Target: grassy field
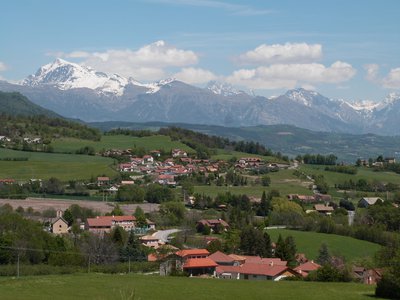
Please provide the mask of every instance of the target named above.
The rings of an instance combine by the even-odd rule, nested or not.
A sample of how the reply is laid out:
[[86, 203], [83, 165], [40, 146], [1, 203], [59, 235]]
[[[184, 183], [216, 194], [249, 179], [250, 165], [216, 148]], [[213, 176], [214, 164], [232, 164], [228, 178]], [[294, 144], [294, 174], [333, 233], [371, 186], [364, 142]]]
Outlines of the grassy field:
[[358, 168], [358, 171], [356, 175], [346, 174], [335, 172], [325, 171], [325, 166], [317, 165], [301, 165], [300, 170], [309, 175], [323, 175], [327, 183], [332, 187], [335, 183], [339, 183], [350, 180], [356, 181], [360, 179], [364, 179], [368, 181], [377, 180], [377, 181], [397, 183], [400, 181], [400, 175], [393, 172], [375, 172], [369, 168]]
[[55, 152], [74, 152], [78, 149], [87, 146], [91, 146], [97, 151], [104, 149], [125, 149], [137, 147], [142, 147], [148, 150], [158, 150], [163, 149], [166, 151], [171, 151], [171, 149], [177, 148], [185, 150], [192, 153], [194, 150], [182, 143], [175, 141], [171, 141], [170, 137], [166, 136], [158, 136], [142, 137], [142, 138], [123, 135], [115, 135], [109, 136], [107, 135], [102, 137], [101, 141], [97, 142], [70, 138], [66, 138], [58, 139], [52, 142]]
[[331, 255], [339, 255], [345, 257], [346, 261], [352, 261], [356, 259], [373, 256], [380, 248], [380, 245], [365, 241], [355, 239], [350, 237], [328, 234], [282, 229], [268, 229], [268, 233], [273, 241], [276, 242], [280, 233], [284, 237], [290, 235], [294, 237], [298, 253], [305, 253], [308, 259], [316, 259], [318, 256], [318, 251], [322, 243], [326, 244]]
[[220, 193], [230, 192], [234, 194], [246, 194], [249, 196], [261, 197], [263, 190], [267, 192], [273, 189], [279, 191], [282, 197], [288, 194], [304, 194], [308, 195], [313, 193], [308, 188], [308, 183], [302, 181], [293, 175], [293, 170], [281, 170], [278, 172], [274, 172], [267, 174], [271, 178], [271, 182], [270, 186], [266, 187], [259, 185], [251, 186], [253, 185], [243, 186], [195, 186], [195, 192], [212, 196], [216, 196], [219, 192]]
[[55, 177], [65, 181], [76, 179], [89, 179], [94, 176], [105, 174], [109, 176], [114, 176], [117, 172], [111, 168], [114, 162], [112, 159], [95, 156], [77, 155], [34, 152], [25, 152], [6, 149], [0, 149], [0, 158], [15, 158], [26, 157], [29, 161], [0, 161], [0, 178], [12, 178], [18, 180], [25, 180], [34, 178], [47, 179], [51, 177]]
[[317, 300], [344, 299], [350, 300], [363, 299], [370, 299], [374, 292], [374, 286], [351, 283], [323, 283], [301, 282], [245, 281], [211, 279], [206, 279], [175, 277], [164, 277], [145, 275], [116, 275], [94, 274], [74, 274], [76, 275], [46, 276], [29, 277], [17, 279], [5, 278], [0, 278], [0, 294], [2, 300], [31, 299], [69, 299], [106, 299], [165, 300], [172, 299], [176, 300], [199, 299], [270, 299], [278, 300], [301, 299]]

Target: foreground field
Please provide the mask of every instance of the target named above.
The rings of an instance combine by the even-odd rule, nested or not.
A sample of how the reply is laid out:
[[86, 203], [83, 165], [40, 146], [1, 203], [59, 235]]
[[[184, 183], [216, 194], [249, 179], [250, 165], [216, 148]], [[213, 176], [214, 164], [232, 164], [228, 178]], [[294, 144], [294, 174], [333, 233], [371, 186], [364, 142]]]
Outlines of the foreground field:
[[273, 241], [276, 242], [280, 233], [284, 237], [291, 235], [295, 240], [298, 252], [306, 254], [307, 258], [312, 259], [316, 259], [318, 255], [318, 251], [322, 243], [326, 244], [331, 255], [342, 256], [348, 261], [353, 261], [367, 257], [371, 257], [380, 249], [380, 245], [369, 242], [356, 239], [349, 237], [341, 236], [332, 234], [328, 234], [282, 229], [268, 229], [268, 233]]
[[316, 299], [320, 300], [339, 299], [355, 300], [360, 299], [370, 299], [374, 292], [374, 286], [351, 283], [327, 283], [293, 282], [249, 281], [236, 281], [213, 279], [205, 279], [174, 277], [164, 277], [140, 275], [116, 275], [94, 274], [76, 274], [74, 275], [27, 277], [18, 279], [4, 278], [0, 279], [0, 291], [1, 299], [42, 299], [102, 299], [139, 299], [143, 300], [172, 299], [185, 299], [272, 299], [277, 300], [282, 299]]
[[94, 177], [102, 175], [114, 176], [117, 172], [111, 168], [114, 162], [112, 159], [103, 157], [82, 155], [62, 154], [34, 152], [26, 152], [7, 149], [0, 149], [0, 158], [28, 158], [28, 161], [0, 161], [0, 178], [12, 178], [18, 180], [25, 180], [34, 178], [47, 179], [51, 177], [55, 177], [63, 181], [74, 180], [89, 179], [93, 176]]

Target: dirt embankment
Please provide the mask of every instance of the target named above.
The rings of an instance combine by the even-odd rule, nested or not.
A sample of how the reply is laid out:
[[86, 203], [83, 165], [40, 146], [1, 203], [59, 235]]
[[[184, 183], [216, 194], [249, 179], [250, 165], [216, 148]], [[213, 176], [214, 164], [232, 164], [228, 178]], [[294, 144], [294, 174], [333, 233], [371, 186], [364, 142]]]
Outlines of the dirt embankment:
[[[71, 204], [76, 204], [82, 207], [90, 208], [103, 214], [110, 212], [113, 208], [114, 202], [91, 201], [83, 200], [54, 199], [49, 198], [28, 198], [24, 200], [0, 199], [0, 205], [9, 204], [15, 209], [20, 206], [25, 209], [32, 207], [36, 211], [42, 212], [45, 210], [52, 208], [56, 210], [60, 210], [65, 211]], [[160, 205], [149, 203], [142, 204], [119, 204], [124, 213], [129, 215], [133, 214], [137, 206], [139, 206], [146, 212], [158, 211]]]

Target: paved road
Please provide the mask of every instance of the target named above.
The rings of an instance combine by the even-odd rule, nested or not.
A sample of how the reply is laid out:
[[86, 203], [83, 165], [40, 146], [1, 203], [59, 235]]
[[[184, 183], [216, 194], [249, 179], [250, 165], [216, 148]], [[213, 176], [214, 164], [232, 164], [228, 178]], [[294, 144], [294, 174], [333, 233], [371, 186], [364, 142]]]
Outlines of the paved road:
[[151, 235], [157, 238], [163, 242], [167, 242], [168, 240], [168, 236], [174, 233], [181, 231], [180, 229], [171, 229], [167, 230], [161, 230], [154, 233]]

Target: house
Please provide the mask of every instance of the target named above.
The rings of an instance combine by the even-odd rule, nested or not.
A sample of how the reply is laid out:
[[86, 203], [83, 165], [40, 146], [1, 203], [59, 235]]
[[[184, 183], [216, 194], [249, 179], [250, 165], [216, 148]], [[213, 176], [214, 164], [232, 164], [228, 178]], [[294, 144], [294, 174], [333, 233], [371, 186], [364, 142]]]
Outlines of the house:
[[208, 257], [210, 253], [205, 249], [185, 249], [176, 252], [175, 254], [169, 256], [164, 262], [160, 264], [160, 275], [168, 275], [175, 271], [183, 271], [191, 276], [204, 275], [202, 274], [215, 275], [215, 269], [218, 264]]
[[306, 263], [307, 261], [308, 263], [308, 259], [307, 259], [305, 254], [303, 253], [296, 253], [295, 259], [297, 263], [302, 264]]
[[284, 278], [298, 276], [298, 273], [286, 266], [270, 264], [246, 263], [238, 266], [225, 266], [219, 265], [216, 269], [216, 276], [220, 278], [234, 279], [255, 280], [269, 280], [278, 281]]
[[223, 220], [221, 219], [213, 219], [205, 220], [207, 219], [202, 219], [197, 222], [197, 230], [200, 231], [206, 226], [208, 226], [213, 232], [217, 232], [220, 230], [226, 231], [229, 227], [229, 224]]
[[382, 202], [384, 202], [384, 200], [378, 197], [364, 197], [360, 199], [358, 203], [358, 207], [366, 208], [371, 205], [375, 205], [376, 204], [378, 200]]
[[130, 163], [122, 163], [120, 164], [119, 165], [119, 171], [122, 172], [134, 172], [135, 166]]
[[328, 203], [332, 201], [332, 199], [331, 195], [317, 193], [316, 195], [315, 193], [315, 201], [318, 202], [323, 202]]
[[289, 200], [298, 200], [303, 203], [307, 204], [316, 202], [315, 196], [313, 195], [304, 195], [292, 194], [287, 195], [287, 196]]
[[235, 260], [231, 257], [222, 252], [218, 251], [208, 256], [211, 259], [219, 265], [235, 265]]
[[312, 260], [310, 261], [309, 261], [300, 265], [294, 269], [297, 272], [302, 276], [305, 277], [307, 277], [310, 272], [317, 270], [322, 266], [318, 264]]
[[149, 155], [145, 155], [144, 157], [143, 155], [143, 163], [146, 164], [152, 164], [154, 161], [153, 157]]
[[151, 150], [150, 153], [153, 157], [160, 157], [161, 156], [161, 152], [158, 150]]
[[0, 142], [11, 142], [11, 139], [5, 136], [0, 136]]
[[363, 267], [358, 267], [354, 266], [352, 269], [353, 277], [357, 280], [365, 284], [373, 285], [375, 284], [381, 279], [382, 275], [382, 269], [367, 269]]
[[385, 163], [390, 164], [395, 164], [396, 162], [395, 158], [393, 157], [386, 157], [384, 160]]
[[99, 216], [95, 218], [87, 218], [85, 225], [85, 229], [91, 232], [98, 233], [110, 232], [114, 228], [118, 226], [123, 228], [124, 230], [129, 231], [135, 228], [136, 218], [133, 216]]
[[3, 185], [1, 184], [6, 185], [10, 184], [14, 184], [17, 182], [13, 179], [0, 179], [0, 185]]
[[57, 234], [63, 234], [68, 233], [68, 227], [69, 229], [68, 222], [63, 219], [62, 217], [58, 217], [53, 223], [52, 221], [52, 233]]
[[334, 208], [330, 206], [328, 206], [321, 204], [315, 204], [314, 206], [314, 210], [322, 214], [329, 215], [334, 211]]
[[187, 152], [183, 150], [179, 149], [173, 149], [172, 152], [172, 157], [174, 158], [183, 157], [187, 157]]
[[97, 177], [97, 184], [98, 186], [102, 186], [109, 185], [110, 183], [110, 178], [108, 177]]
[[160, 239], [156, 237], [151, 235], [145, 235], [141, 237], [140, 236], [140, 240], [143, 245], [150, 248], [157, 249], [161, 246], [165, 244], [165, 243], [159, 240]]
[[147, 230], [156, 230], [156, 223], [148, 219], [146, 219]]

